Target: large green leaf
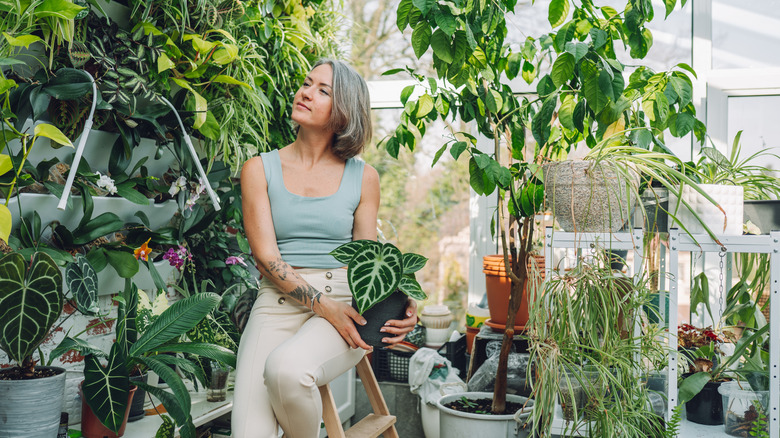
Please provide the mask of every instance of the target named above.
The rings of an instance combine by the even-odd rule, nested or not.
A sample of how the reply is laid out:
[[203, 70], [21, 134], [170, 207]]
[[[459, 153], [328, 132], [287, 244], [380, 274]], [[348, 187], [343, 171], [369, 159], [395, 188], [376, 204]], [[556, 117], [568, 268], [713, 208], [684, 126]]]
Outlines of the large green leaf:
[[377, 242], [371, 242], [364, 245], [355, 255], [348, 265], [348, 282], [359, 311], [361, 314], [389, 296], [396, 290], [403, 274], [403, 257], [401, 251], [391, 244], [381, 244]]
[[184, 342], [180, 343], [166, 344], [156, 349], [159, 352], [186, 353], [193, 354], [215, 360], [235, 368], [236, 366], [236, 356], [234, 352], [227, 348], [215, 344], [195, 342]]
[[117, 250], [104, 250], [104, 253], [107, 263], [113, 267], [121, 278], [131, 278], [139, 271], [139, 262], [135, 258], [133, 254], [125, 251]]
[[699, 372], [684, 379], [678, 391], [678, 396], [681, 403], [684, 403], [690, 400], [697, 395], [706, 384], [706, 383], [710, 381], [712, 376], [708, 373], [704, 372]]
[[10, 211], [6, 205], [0, 204], [0, 238], [3, 242], [7, 242], [10, 236], [12, 225], [12, 215]]
[[350, 262], [355, 254], [361, 248], [368, 242], [374, 242], [371, 240], [361, 239], [363, 240], [358, 240], [349, 242], [338, 247], [329, 253], [340, 262], [346, 265]]
[[559, 87], [568, 81], [572, 76], [574, 72], [576, 63], [574, 55], [568, 52], [563, 52], [556, 60], [553, 65], [551, 76], [556, 87]]
[[563, 24], [566, 19], [568, 15], [570, 5], [568, 0], [551, 0], [548, 11], [548, 20], [552, 27], [555, 28]]
[[411, 253], [407, 253], [403, 255], [403, 275], [410, 274], [416, 272], [424, 267], [428, 260], [429, 259], [419, 254]]
[[220, 296], [214, 293], [206, 292], [196, 294], [176, 302], [167, 309], [148, 327], [144, 333], [130, 349], [130, 356], [138, 356], [152, 351], [156, 348], [185, 333], [191, 329], [219, 304]]
[[416, 280], [413, 275], [404, 275], [399, 283], [398, 288], [400, 290], [408, 296], [416, 300], [420, 300], [421, 301], [427, 299], [427, 296], [420, 285]]
[[71, 350], [73, 350], [84, 356], [93, 355], [100, 358], [104, 358], [108, 356], [97, 347], [88, 343], [86, 340], [79, 338], [73, 338], [66, 336], [60, 343], [51, 353], [51, 357], [54, 358], [61, 356]]
[[11, 253], [0, 259], [0, 348], [7, 353], [10, 358], [21, 364], [25, 358], [29, 357], [48, 334], [51, 327], [61, 313], [63, 307], [62, 274], [55, 262], [48, 254], [37, 252], [33, 255], [29, 267], [23, 256], [17, 253]]
[[84, 380], [82, 387], [84, 399], [100, 421], [108, 428], [117, 433], [124, 419], [124, 414], [128, 403], [129, 385], [128, 371], [126, 367], [126, 361], [119, 347], [119, 343], [113, 343], [110, 353], [107, 366], [103, 367], [94, 355], [85, 356]]
[[65, 270], [65, 276], [66, 282], [71, 293], [76, 302], [77, 309], [81, 312], [88, 315], [94, 315], [99, 312], [99, 308], [97, 299], [98, 291], [98, 281], [97, 274], [87, 258], [78, 254], [72, 263], [68, 264]]

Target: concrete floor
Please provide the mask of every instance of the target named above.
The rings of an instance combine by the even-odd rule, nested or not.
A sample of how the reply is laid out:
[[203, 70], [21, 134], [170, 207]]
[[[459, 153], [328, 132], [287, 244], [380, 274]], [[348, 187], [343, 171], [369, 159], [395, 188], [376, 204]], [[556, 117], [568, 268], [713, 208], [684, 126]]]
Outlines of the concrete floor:
[[[379, 382], [379, 385], [389, 409], [390, 413], [397, 417], [396, 428], [400, 437], [407, 438], [424, 438], [420, 414], [420, 397], [410, 392], [408, 384], [388, 382]], [[356, 391], [355, 404], [356, 410], [352, 422], [353, 425], [370, 413], [373, 412], [367, 396], [360, 379], [356, 379]]]

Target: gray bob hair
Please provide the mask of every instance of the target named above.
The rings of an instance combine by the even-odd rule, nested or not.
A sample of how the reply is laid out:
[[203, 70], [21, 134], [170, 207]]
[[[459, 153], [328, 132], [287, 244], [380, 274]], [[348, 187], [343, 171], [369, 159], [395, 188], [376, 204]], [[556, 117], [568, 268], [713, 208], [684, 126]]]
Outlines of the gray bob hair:
[[320, 65], [327, 64], [331, 66], [333, 73], [333, 98], [329, 126], [335, 134], [335, 138], [332, 148], [335, 154], [345, 160], [360, 154], [365, 146], [371, 139], [373, 133], [370, 110], [370, 99], [367, 85], [365, 81], [357, 71], [345, 62], [326, 58], [321, 58], [313, 65], [312, 70]]

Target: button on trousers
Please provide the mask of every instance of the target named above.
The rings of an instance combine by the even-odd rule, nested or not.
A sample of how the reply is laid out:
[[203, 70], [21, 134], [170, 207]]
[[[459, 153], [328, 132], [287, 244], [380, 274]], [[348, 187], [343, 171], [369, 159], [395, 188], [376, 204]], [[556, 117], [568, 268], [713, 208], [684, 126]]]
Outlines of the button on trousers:
[[[286, 438], [313, 438], [319, 435], [322, 408], [318, 387], [326, 384], [356, 365], [365, 353], [363, 349], [352, 349], [327, 320], [316, 315], [308, 308], [285, 296], [270, 280], [264, 279], [239, 345], [232, 416], [232, 433], [234, 438], [277, 438], [278, 426], [282, 427]], [[349, 303], [351, 299], [345, 269], [301, 269], [296, 270], [309, 284], [329, 298]]]

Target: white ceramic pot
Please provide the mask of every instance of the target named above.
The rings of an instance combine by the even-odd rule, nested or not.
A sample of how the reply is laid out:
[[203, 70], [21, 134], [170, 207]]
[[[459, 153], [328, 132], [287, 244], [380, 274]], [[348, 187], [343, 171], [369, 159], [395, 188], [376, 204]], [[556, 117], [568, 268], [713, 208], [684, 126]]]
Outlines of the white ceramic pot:
[[519, 403], [527, 403], [525, 408], [514, 415], [496, 415], [465, 413], [445, 407], [446, 404], [464, 397], [471, 400], [487, 398], [492, 398], [492, 393], [482, 392], [467, 392], [443, 396], [437, 403], [440, 417], [439, 428], [441, 437], [452, 438], [472, 438], [479, 437], [502, 438], [524, 438], [529, 436], [531, 426], [527, 422], [531, 414], [533, 406], [533, 401], [521, 396], [507, 394], [507, 401]]
[[680, 203], [679, 210], [676, 211], [678, 199], [675, 195], [670, 193], [668, 211], [673, 214], [677, 220], [670, 220], [670, 226], [682, 229], [683, 224], [690, 234], [704, 234], [706, 230], [700, 221], [695, 218], [694, 212], [710, 230], [717, 235], [742, 235], [744, 202], [743, 187], [731, 185], [699, 184], [699, 186], [722, 207], [726, 214], [699, 193], [689, 186], [683, 187], [682, 198], [691, 205], [690, 209]]
[[62, 411], [65, 385], [65, 369], [57, 367], [40, 367], [55, 370], [56, 375], [39, 379], [25, 380], [0, 380], [0, 433], [1, 437], [13, 437], [48, 438], [56, 436]]

